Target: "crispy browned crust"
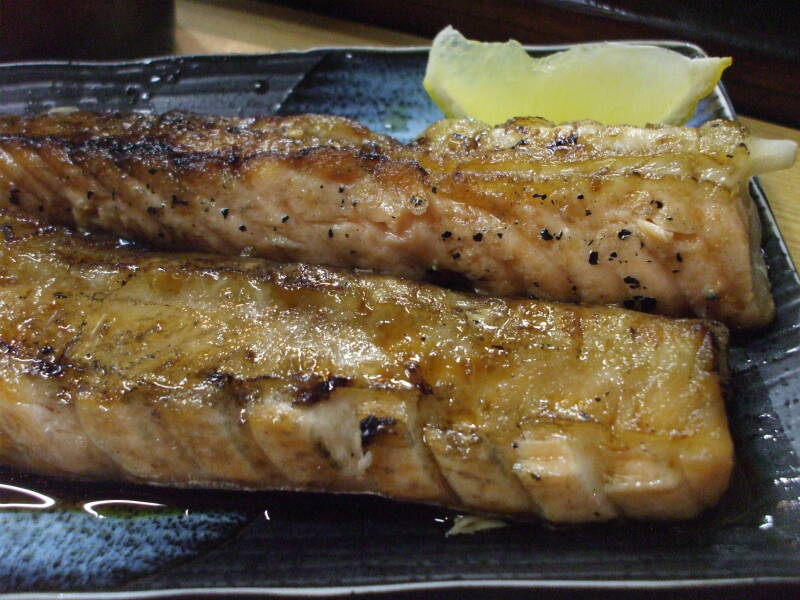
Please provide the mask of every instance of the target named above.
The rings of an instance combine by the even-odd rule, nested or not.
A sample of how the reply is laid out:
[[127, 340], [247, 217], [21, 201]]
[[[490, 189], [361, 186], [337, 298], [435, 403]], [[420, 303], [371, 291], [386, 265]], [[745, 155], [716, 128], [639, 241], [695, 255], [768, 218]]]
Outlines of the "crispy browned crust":
[[722, 397], [721, 358], [724, 354], [724, 328], [706, 321], [676, 320], [613, 308], [590, 308], [524, 300], [506, 300], [456, 293], [419, 283], [300, 264], [280, 265], [256, 259], [144, 252], [81, 236], [0, 210], [0, 462], [40, 472], [177, 485], [368, 492], [524, 519], [538, 517], [558, 522], [600, 521], [618, 517], [658, 519], [691, 517], [717, 501], [727, 484], [733, 457]]
[[716, 120], [699, 128], [603, 126], [589, 122], [555, 125], [539, 119], [516, 119], [494, 129], [473, 121], [443, 121], [432, 126], [420, 139], [406, 146], [343, 118], [315, 115], [242, 119], [170, 113], [162, 116], [76, 114], [0, 119], [0, 197], [61, 224], [113, 233], [164, 249], [193, 250], [368, 269], [421, 280], [441, 272], [458, 274], [461, 281], [480, 292], [595, 304], [613, 304], [675, 316], [693, 315], [717, 319], [737, 328], [763, 327], [773, 319], [774, 307], [760, 247], [760, 224], [746, 189], [748, 151], [740, 125]]

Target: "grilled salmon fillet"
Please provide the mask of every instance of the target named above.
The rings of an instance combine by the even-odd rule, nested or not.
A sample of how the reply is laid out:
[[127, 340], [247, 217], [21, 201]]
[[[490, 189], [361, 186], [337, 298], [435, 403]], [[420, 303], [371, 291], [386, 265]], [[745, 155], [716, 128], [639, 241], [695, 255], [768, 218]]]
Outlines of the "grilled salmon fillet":
[[[715, 318], [740, 329], [764, 326], [773, 318], [774, 308], [760, 246], [760, 224], [746, 187], [749, 174], [790, 163], [795, 148], [782, 148], [782, 160], [733, 122], [715, 121], [698, 128], [603, 126], [589, 121], [556, 126], [540, 119], [515, 119], [495, 129], [471, 120], [440, 121], [407, 146], [343, 118], [313, 115], [251, 119], [194, 116], [180, 112], [157, 116], [77, 113], [0, 118], [0, 201], [25, 207], [58, 223], [107, 232], [167, 249], [205, 251], [373, 270], [416, 279], [456, 274], [467, 288], [496, 295], [524, 295], [553, 300], [617, 305], [675, 316], [688, 315]], [[749, 150], [762, 148], [755, 158]]]
[[525, 299], [501, 299], [457, 292], [418, 282], [302, 264], [279, 264], [252, 258], [142, 252], [94, 240], [0, 210], [0, 462], [36, 472], [173, 485], [362, 492], [522, 519], [541, 518], [556, 522], [602, 521], [615, 518], [678, 519], [691, 517], [717, 501], [728, 483], [733, 454], [723, 401], [725, 327], [709, 321], [672, 319], [613, 307], [585, 307]]

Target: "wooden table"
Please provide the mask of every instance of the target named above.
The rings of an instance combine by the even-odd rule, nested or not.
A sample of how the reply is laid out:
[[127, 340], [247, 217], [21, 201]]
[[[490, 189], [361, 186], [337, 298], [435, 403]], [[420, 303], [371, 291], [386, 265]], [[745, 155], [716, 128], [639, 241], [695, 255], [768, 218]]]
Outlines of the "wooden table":
[[[343, 20], [335, 19], [271, 4], [249, 0], [176, 0], [176, 45], [178, 54], [229, 53], [250, 53], [299, 50], [322, 46], [383, 46], [430, 45], [429, 39]], [[800, 160], [792, 168], [761, 176], [761, 181], [796, 266], [800, 263]], [[756, 136], [774, 138], [790, 138], [800, 143], [800, 131], [741, 115], [740, 119]]]

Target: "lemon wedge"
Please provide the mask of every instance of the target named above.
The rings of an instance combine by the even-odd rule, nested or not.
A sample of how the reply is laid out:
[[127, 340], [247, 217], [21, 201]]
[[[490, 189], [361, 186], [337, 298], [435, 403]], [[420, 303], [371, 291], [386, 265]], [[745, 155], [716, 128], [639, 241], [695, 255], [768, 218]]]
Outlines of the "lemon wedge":
[[494, 125], [516, 116], [538, 116], [557, 122], [591, 119], [607, 124], [626, 124], [642, 126], [648, 123], [681, 124], [691, 117], [699, 100], [712, 92], [723, 72], [731, 63], [731, 57], [691, 59], [668, 49], [647, 45], [608, 42], [582, 45], [538, 59], [530, 57], [518, 42], [488, 43], [469, 40], [450, 26], [436, 36], [431, 49], [423, 85], [433, 100], [448, 117], [471, 117]]

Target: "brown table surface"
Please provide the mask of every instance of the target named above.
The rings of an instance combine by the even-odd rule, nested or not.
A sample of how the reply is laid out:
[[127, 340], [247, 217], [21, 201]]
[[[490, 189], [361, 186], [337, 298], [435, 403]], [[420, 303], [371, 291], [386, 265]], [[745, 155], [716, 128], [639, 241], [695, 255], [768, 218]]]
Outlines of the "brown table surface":
[[[251, 0], [176, 0], [176, 51], [180, 54], [231, 53], [255, 53], [339, 46], [379, 46], [430, 45], [430, 39], [342, 20], [322, 16], [303, 11]], [[800, 160], [792, 168], [761, 176], [761, 182], [796, 266], [800, 261]], [[800, 130], [793, 129], [740, 115], [740, 119], [756, 136], [772, 138], [790, 138], [800, 143]]]

